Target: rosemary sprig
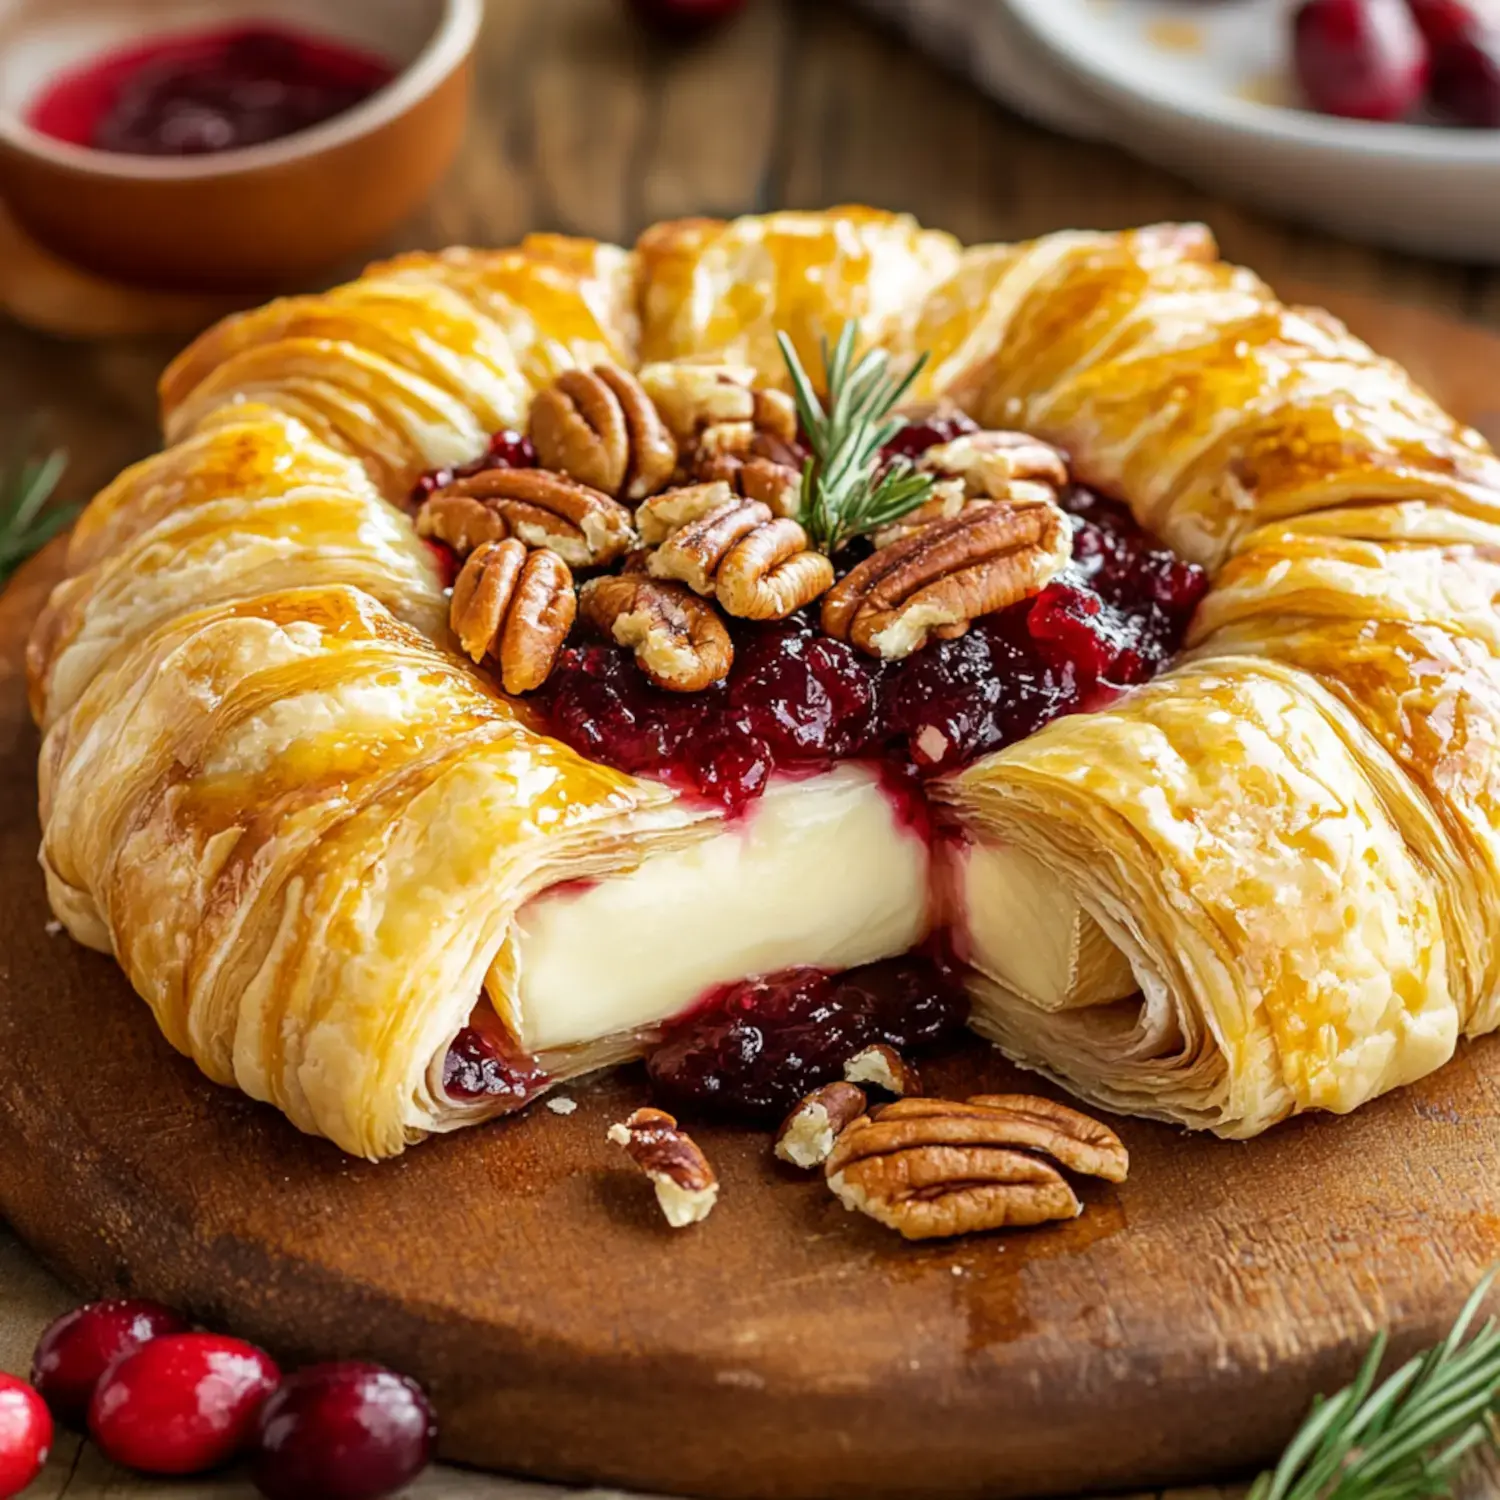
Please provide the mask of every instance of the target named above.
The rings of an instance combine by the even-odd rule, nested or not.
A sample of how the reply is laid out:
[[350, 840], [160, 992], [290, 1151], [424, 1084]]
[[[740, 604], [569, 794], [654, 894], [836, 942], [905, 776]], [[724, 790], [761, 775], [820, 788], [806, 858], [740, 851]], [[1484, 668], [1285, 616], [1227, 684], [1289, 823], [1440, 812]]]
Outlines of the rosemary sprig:
[[821, 341], [828, 403], [821, 401], [788, 336], [778, 332], [778, 341], [791, 378], [794, 400], [812, 452], [803, 472], [799, 517], [814, 546], [831, 555], [854, 538], [886, 525], [923, 503], [932, 489], [932, 481], [903, 457], [882, 466], [879, 450], [907, 424], [904, 419], [890, 415], [926, 363], [925, 354], [900, 381], [890, 375], [888, 354], [872, 348], [854, 363], [857, 323], [847, 321], [831, 351], [826, 340]]
[[31, 457], [24, 448], [0, 472], [0, 582], [67, 525], [77, 513], [78, 506], [46, 508], [66, 467], [67, 457], [62, 451], [54, 451], [42, 458]]
[[1388, 1343], [1384, 1332], [1376, 1338], [1354, 1382], [1331, 1397], [1315, 1399], [1310, 1413], [1275, 1469], [1261, 1474], [1246, 1500], [1422, 1500], [1449, 1495], [1464, 1459], [1483, 1443], [1496, 1441], [1494, 1406], [1500, 1387], [1500, 1327], [1492, 1317], [1465, 1344], [1464, 1339], [1497, 1275], [1494, 1269], [1479, 1282], [1444, 1342], [1409, 1361], [1376, 1387], [1375, 1381]]

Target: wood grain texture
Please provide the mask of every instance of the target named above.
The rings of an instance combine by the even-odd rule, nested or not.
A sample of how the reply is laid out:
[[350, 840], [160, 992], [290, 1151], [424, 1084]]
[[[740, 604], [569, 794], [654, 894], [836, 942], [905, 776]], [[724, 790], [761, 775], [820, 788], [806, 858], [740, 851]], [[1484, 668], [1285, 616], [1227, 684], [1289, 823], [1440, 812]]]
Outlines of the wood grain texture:
[[[20, 661], [25, 628], [56, 571], [56, 549], [24, 570], [0, 602], [0, 881], [8, 916], [0, 956], [0, 1205], [18, 1231], [79, 1288], [149, 1294], [264, 1343], [288, 1361], [356, 1355], [383, 1359], [422, 1378], [441, 1407], [448, 1457], [557, 1479], [726, 1496], [1022, 1495], [1169, 1482], [1244, 1470], [1279, 1447], [1313, 1394], [1346, 1379], [1376, 1329], [1391, 1327], [1398, 1354], [1434, 1339], [1500, 1246], [1500, 1039], [1469, 1046], [1440, 1074], [1348, 1117], [1299, 1119], [1246, 1146], [1124, 1121], [1134, 1172], [1122, 1188], [1091, 1187], [1082, 1220], [1033, 1232], [914, 1247], [840, 1208], [823, 1186], [777, 1167], [761, 1134], [720, 1128], [698, 1132], [725, 1186], [709, 1224], [679, 1235], [666, 1230], [642, 1181], [604, 1142], [606, 1127], [645, 1099], [640, 1073], [629, 1070], [574, 1089], [580, 1108], [566, 1119], [546, 1111], [429, 1144], [382, 1167], [353, 1162], [240, 1096], [211, 1086], [167, 1047], [113, 965], [51, 931], [35, 864], [34, 735], [25, 716]], [[1342, 310], [1381, 347], [1427, 371], [1439, 396], [1463, 416], [1500, 408], [1500, 340], [1416, 313], [1343, 299]], [[958, 1094], [1037, 1086], [974, 1043], [928, 1072], [939, 1093]]]
[[[34, 858], [34, 739], [15, 708], [18, 637], [35, 601], [16, 593], [0, 621], [0, 911], [0, 1202], [78, 1286], [153, 1289], [289, 1353], [374, 1351], [436, 1377], [455, 1453], [558, 1474], [749, 1494], [973, 1490], [982, 1471], [998, 1493], [1203, 1475], [1239, 1465], [1278, 1442], [1310, 1391], [1346, 1375], [1373, 1328], [1393, 1321], [1404, 1345], [1431, 1335], [1500, 1244], [1496, 1048], [1469, 1049], [1447, 1072], [1348, 1121], [1304, 1122], [1252, 1147], [1188, 1141], [1158, 1127], [1127, 1125], [1137, 1173], [1124, 1193], [1097, 1195], [1083, 1223], [1026, 1237], [913, 1250], [842, 1214], [815, 1185], [785, 1180], [753, 1139], [714, 1136], [728, 1188], [721, 1214], [687, 1240], [668, 1239], [639, 1187], [600, 1144], [604, 1121], [639, 1095], [630, 1078], [584, 1092], [585, 1109], [426, 1148], [377, 1177], [200, 1081], [156, 1039], [110, 964], [48, 936]], [[1500, 323], [1500, 275], [1422, 262], [1290, 229], [1207, 196], [1108, 148], [1061, 140], [1009, 116], [832, 0], [754, 0], [741, 21], [687, 51], [657, 45], [629, 26], [616, 0], [494, 0], [481, 46], [475, 115], [465, 150], [432, 205], [381, 251], [454, 242], [505, 243], [536, 227], [625, 239], [659, 216], [863, 200], [911, 211], [970, 240], [1188, 216], [1210, 222], [1228, 253], [1280, 284], [1304, 280]], [[73, 454], [68, 497], [84, 498], [156, 442], [154, 380], [177, 338], [66, 344], [0, 325], [0, 438], [33, 411]], [[1319, 294], [1500, 439], [1500, 362], [1483, 334]], [[56, 1284], [9, 1259], [0, 1265], [0, 1365], [17, 1369]], [[81, 1500], [157, 1494], [69, 1443], [39, 1494]], [[438, 1473], [421, 1495], [490, 1495], [488, 1481]], [[958, 1074], [1005, 1075], [976, 1054], [951, 1065]], [[246, 1495], [232, 1479], [171, 1494]]]

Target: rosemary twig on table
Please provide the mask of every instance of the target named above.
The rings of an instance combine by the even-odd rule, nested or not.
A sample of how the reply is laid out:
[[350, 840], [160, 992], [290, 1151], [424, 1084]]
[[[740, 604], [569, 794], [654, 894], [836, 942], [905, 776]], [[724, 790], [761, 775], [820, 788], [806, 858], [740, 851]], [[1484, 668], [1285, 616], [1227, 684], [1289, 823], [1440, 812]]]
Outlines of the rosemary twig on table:
[[0, 583], [25, 560], [68, 525], [77, 513], [78, 506], [47, 507], [67, 463], [66, 455], [59, 450], [39, 459], [23, 449], [0, 472]]
[[891, 414], [926, 362], [925, 354], [899, 381], [890, 374], [887, 353], [872, 349], [854, 362], [858, 324], [848, 321], [831, 351], [823, 340], [826, 403], [820, 399], [788, 336], [778, 332], [778, 341], [789, 372], [798, 414], [813, 454], [804, 468], [799, 517], [814, 546], [831, 555], [852, 539], [886, 525], [920, 505], [932, 490], [932, 481], [903, 457], [882, 465], [880, 449], [907, 424]]
[[1496, 1441], [1494, 1406], [1500, 1387], [1500, 1328], [1492, 1317], [1465, 1342], [1466, 1336], [1497, 1274], [1493, 1269], [1476, 1287], [1444, 1342], [1409, 1361], [1378, 1385], [1377, 1376], [1388, 1341], [1383, 1333], [1376, 1339], [1354, 1382], [1329, 1398], [1318, 1398], [1275, 1469], [1260, 1475], [1246, 1500], [1424, 1500], [1450, 1494], [1464, 1460], [1479, 1446]]

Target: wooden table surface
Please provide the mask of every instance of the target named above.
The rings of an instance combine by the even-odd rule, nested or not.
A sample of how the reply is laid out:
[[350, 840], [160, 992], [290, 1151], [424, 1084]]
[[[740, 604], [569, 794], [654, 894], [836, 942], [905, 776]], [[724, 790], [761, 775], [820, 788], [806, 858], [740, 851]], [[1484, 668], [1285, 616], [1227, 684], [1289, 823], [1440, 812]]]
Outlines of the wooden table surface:
[[[1113, 149], [1061, 139], [1011, 116], [835, 0], [754, 0], [740, 21], [687, 50], [653, 43], [630, 23], [619, 0], [493, 0], [480, 48], [474, 116], [462, 157], [429, 207], [382, 250], [453, 243], [504, 244], [537, 227], [625, 240], [657, 218], [860, 201], [909, 211], [968, 240], [1020, 238], [1069, 226], [1109, 228], [1168, 218], [1206, 220], [1229, 256], [1252, 265], [1269, 279], [1322, 282], [1500, 325], [1500, 272], [1433, 263], [1355, 246], [1277, 222], [1206, 195]], [[73, 456], [64, 492], [81, 500], [156, 443], [154, 378], [178, 339], [62, 343], [0, 321], [0, 439], [33, 415]], [[67, 1295], [0, 1229], [0, 1368], [21, 1371], [41, 1322], [68, 1303]], [[158, 1495], [248, 1495], [236, 1479], [159, 1487], [121, 1477], [87, 1446], [66, 1438], [36, 1494], [49, 1500]], [[436, 1471], [413, 1495], [529, 1500], [555, 1491]], [[1500, 1489], [1487, 1471], [1474, 1486], [1487, 1495]]]

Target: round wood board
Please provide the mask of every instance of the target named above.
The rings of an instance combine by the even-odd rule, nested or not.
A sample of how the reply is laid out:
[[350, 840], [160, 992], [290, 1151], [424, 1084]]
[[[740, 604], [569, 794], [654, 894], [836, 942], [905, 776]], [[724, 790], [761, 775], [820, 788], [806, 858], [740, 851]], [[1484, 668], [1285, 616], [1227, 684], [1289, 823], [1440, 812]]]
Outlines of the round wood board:
[[[52, 930], [35, 859], [35, 733], [26, 714], [22, 662], [25, 631], [58, 569], [55, 553], [34, 561], [0, 603], [0, 1207], [24, 1237], [81, 1291], [149, 1294], [265, 1344], [289, 1361], [357, 1354], [382, 1359], [423, 1379], [440, 1405], [449, 1459], [547, 1477], [716, 1496], [1001, 1496], [1162, 1484], [1246, 1469], [1278, 1448], [1315, 1392], [1347, 1379], [1376, 1329], [1392, 1327], [1398, 1353], [1436, 1337], [1500, 1246], [1500, 1042], [1469, 1046], [1440, 1074], [1345, 1118], [1301, 1118], [1250, 1144], [1228, 1144], [1133, 1120], [1120, 1125], [1134, 1164], [1123, 1188], [1086, 1187], [1087, 1213], [1066, 1226], [945, 1243], [909, 1246], [770, 1159], [766, 1136], [727, 1128], [697, 1131], [724, 1181], [720, 1206], [704, 1226], [667, 1230], [644, 1183], [603, 1136], [646, 1092], [634, 1069], [569, 1091], [580, 1107], [568, 1118], [547, 1111], [426, 1144], [381, 1167], [351, 1161], [244, 1098], [210, 1085], [168, 1048], [112, 963]], [[1323, 297], [1469, 420], [1500, 428], [1500, 340], [1424, 314]], [[928, 1071], [938, 1093], [1038, 1086], [975, 1043]]]

